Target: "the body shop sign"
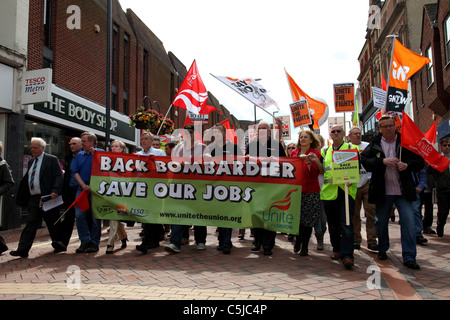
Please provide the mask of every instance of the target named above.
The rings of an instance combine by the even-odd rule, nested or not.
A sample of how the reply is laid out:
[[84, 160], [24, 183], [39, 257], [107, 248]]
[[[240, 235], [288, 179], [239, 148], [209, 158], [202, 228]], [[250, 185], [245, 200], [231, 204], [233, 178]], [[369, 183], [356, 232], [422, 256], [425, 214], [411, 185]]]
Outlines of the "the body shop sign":
[[[28, 114], [53, 122], [80, 130], [87, 130], [104, 137], [106, 122], [105, 108], [100, 105], [52, 84], [51, 103], [37, 103], [28, 109]], [[111, 114], [109, 126], [110, 132], [113, 139], [120, 139], [127, 143], [136, 144], [136, 129], [130, 126], [128, 117], [111, 109]]]
[[51, 101], [52, 74], [52, 69], [48, 68], [47, 69], [43, 69], [24, 72], [23, 77], [22, 86], [22, 90], [21, 103], [25, 105], [37, 103], [42, 103]]

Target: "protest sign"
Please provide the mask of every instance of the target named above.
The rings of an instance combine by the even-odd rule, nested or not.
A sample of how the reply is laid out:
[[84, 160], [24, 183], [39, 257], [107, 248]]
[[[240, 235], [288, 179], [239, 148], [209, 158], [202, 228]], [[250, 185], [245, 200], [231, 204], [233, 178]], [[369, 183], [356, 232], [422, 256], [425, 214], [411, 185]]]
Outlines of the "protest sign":
[[355, 110], [354, 83], [344, 83], [342, 84], [334, 84], [335, 111], [337, 112], [354, 112]]
[[298, 235], [300, 212], [301, 194], [303, 179], [301, 159], [282, 158], [278, 159], [245, 157], [213, 158], [203, 161], [198, 159], [131, 155], [106, 152], [95, 152], [92, 167], [91, 188], [93, 213], [96, 218], [107, 220], [126, 220], [148, 223], [213, 226], [232, 228], [261, 228]]
[[339, 150], [333, 151], [332, 156], [332, 170], [333, 184], [355, 183], [359, 183], [359, 169], [358, 150], [354, 149], [348, 150]]
[[303, 126], [310, 125], [312, 122], [310, 113], [308, 103], [306, 99], [303, 99], [290, 104], [291, 112], [294, 125], [295, 128]]

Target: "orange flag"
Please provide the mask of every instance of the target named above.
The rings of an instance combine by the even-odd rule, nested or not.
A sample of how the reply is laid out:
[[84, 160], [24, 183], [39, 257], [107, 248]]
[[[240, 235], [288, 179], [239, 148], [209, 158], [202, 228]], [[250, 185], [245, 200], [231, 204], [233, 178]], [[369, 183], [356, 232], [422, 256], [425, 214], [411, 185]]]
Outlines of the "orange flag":
[[431, 60], [416, 53], [406, 48], [395, 38], [394, 48], [392, 58], [391, 69], [388, 82], [386, 105], [385, 111], [402, 112], [406, 104], [408, 85], [407, 80], [411, 77], [425, 65], [431, 62]]
[[442, 172], [449, 167], [449, 159], [446, 157], [438, 153], [438, 152], [428, 140], [414, 122], [410, 119], [408, 115], [403, 111], [402, 122], [402, 128], [405, 133], [401, 137], [401, 146], [421, 156], [425, 161], [429, 165], [440, 172]]
[[293, 99], [293, 103], [299, 101], [303, 97], [308, 101], [309, 109], [315, 111], [312, 112], [313, 124], [313, 129], [319, 129], [319, 121], [326, 111], [327, 104], [314, 99], [307, 95], [295, 82], [289, 74], [285, 71], [287, 76]]

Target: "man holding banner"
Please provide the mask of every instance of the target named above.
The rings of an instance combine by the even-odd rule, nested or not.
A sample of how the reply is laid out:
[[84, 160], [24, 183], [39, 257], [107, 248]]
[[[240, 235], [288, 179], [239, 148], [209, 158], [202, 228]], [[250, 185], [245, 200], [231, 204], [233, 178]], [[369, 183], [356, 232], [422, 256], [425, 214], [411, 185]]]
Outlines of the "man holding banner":
[[[286, 157], [284, 149], [280, 142], [271, 138], [269, 124], [262, 120], [257, 127], [257, 139], [249, 143], [246, 149], [246, 155], [257, 157]], [[254, 235], [255, 239], [251, 251], [258, 252], [262, 246], [264, 251], [264, 255], [271, 255], [275, 242], [276, 233], [277, 232], [261, 228], [254, 228]]]
[[400, 215], [401, 225], [401, 236], [403, 263], [409, 268], [419, 270], [420, 266], [416, 263], [416, 237], [413, 204], [417, 196], [413, 179], [412, 172], [419, 172], [424, 166], [424, 161], [421, 157], [406, 149], [401, 147], [401, 134], [396, 132], [394, 119], [389, 115], [383, 115], [379, 121], [380, 133], [376, 135], [370, 143], [361, 154], [361, 161], [365, 169], [372, 173], [369, 189], [369, 203], [376, 203], [376, 230], [379, 242], [378, 247], [378, 256], [380, 260], [386, 260], [390, 244], [389, 239], [388, 226], [392, 207], [394, 203]]
[[[323, 159], [324, 175], [324, 182], [321, 193], [321, 199], [323, 201], [328, 223], [331, 243], [333, 248], [332, 260], [341, 260], [346, 268], [349, 269], [354, 265], [354, 234], [352, 220], [354, 213], [355, 198], [357, 190], [357, 183], [336, 184], [333, 180], [335, 178], [332, 170], [333, 156], [333, 151], [357, 149], [359, 153], [359, 148], [348, 143], [344, 142], [344, 128], [340, 125], [333, 125], [330, 130], [330, 135], [334, 143], [327, 148], [321, 150], [321, 154]], [[348, 201], [348, 208], [346, 208], [345, 201]], [[345, 190], [348, 189], [348, 194]]]

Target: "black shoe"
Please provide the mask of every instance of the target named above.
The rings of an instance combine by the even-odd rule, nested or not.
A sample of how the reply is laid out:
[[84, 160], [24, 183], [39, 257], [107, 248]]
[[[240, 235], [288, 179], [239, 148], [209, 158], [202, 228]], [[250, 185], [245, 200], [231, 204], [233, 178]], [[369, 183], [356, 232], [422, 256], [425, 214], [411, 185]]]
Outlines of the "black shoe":
[[86, 244], [81, 244], [79, 248], [76, 249], [76, 253], [85, 253], [90, 246], [91, 244], [90, 242]]
[[253, 245], [251, 249], [251, 251], [256, 252], [260, 251], [260, 245]]
[[411, 260], [408, 261], [403, 264], [408, 268], [416, 270], [420, 270], [420, 266], [415, 262], [417, 261]]
[[378, 259], [381, 260], [387, 260], [388, 257], [387, 256], [386, 252], [379, 252], [378, 255]]
[[443, 237], [443, 231], [444, 227], [443, 226], [439, 226], [439, 224], [436, 229], [437, 234], [439, 237]]
[[19, 249], [15, 251], [10, 251], [10, 255], [13, 256], [20, 256], [22, 258], [27, 258], [28, 256], [28, 252], [27, 252], [23, 250], [19, 250]]
[[272, 251], [268, 249], [264, 249], [264, 253], [263, 254], [267, 256], [268, 256], [272, 255]]
[[58, 253], [67, 251], [67, 247], [61, 242], [59, 241], [55, 241], [51, 244], [54, 249], [53, 253]]
[[299, 239], [297, 239], [294, 245], [294, 253], [298, 253], [300, 251], [301, 247], [301, 240]]
[[373, 251], [378, 251], [378, 245], [375, 243], [369, 243], [367, 247], [368, 250]]
[[428, 227], [424, 229], [423, 232], [423, 233], [428, 234], [436, 234], [436, 232], [430, 227]]
[[422, 236], [424, 235], [420, 235], [416, 237], [416, 243], [422, 245], [428, 242], [428, 240], [424, 237]]
[[136, 245], [136, 250], [137, 250], [143, 253], [144, 254], [148, 253], [147, 252], [147, 246], [146, 246], [142, 244], [140, 245]]
[[302, 246], [302, 248], [299, 255], [302, 256], [308, 256], [308, 251], [307, 247], [305, 250]]
[[98, 252], [99, 250], [99, 246], [97, 245], [95, 245], [91, 243], [91, 245], [86, 249], [86, 253], [91, 253]]
[[361, 247], [359, 242], [355, 242], [354, 245], [354, 250], [360, 250]]
[[230, 254], [231, 253], [231, 249], [227, 247], [226, 247], [222, 249], [224, 255], [225, 254]]
[[128, 239], [126, 238], [120, 241], [122, 242], [121, 249], [125, 249], [127, 247], [127, 243]]

